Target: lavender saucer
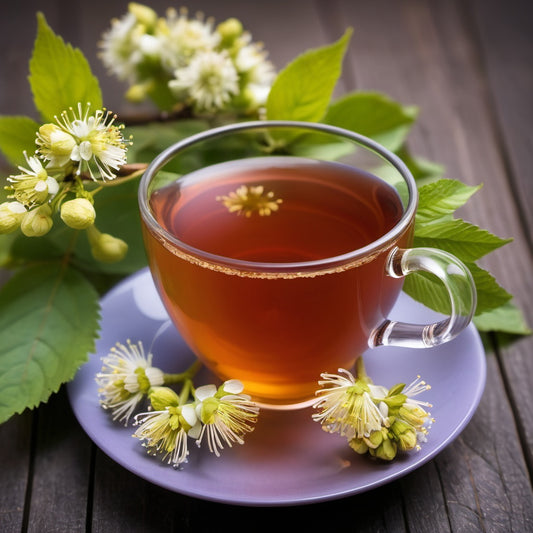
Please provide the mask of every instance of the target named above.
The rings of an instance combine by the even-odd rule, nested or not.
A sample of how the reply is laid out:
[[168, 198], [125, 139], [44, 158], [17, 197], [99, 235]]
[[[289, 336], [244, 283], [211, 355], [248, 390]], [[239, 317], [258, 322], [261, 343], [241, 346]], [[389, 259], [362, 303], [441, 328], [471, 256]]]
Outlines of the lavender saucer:
[[[419, 375], [433, 387], [418, 397], [433, 404], [431, 414], [436, 420], [421, 450], [407, 453], [388, 464], [372, 461], [351, 451], [344, 438], [326, 433], [311, 418], [312, 408], [286, 412], [262, 410], [255, 431], [246, 436], [245, 445], [224, 449], [219, 458], [190, 442], [190, 459], [180, 471], [147, 454], [138, 440], [131, 437], [133, 429], [113, 422], [108, 412], [100, 408], [94, 376], [101, 369], [101, 359], [116, 342], [140, 341], [154, 354], [154, 364], [167, 372], [180, 372], [191, 364], [194, 357], [170, 322], [156, 292], [149, 271], [145, 268], [119, 284], [102, 299], [101, 331], [95, 352], [68, 385], [70, 403], [81, 426], [100, 449], [115, 461], [138, 476], [169, 490], [202, 499], [233, 504], [263, 506], [299, 505], [345, 497], [373, 489], [407, 474], [432, 459], [458, 436], [473, 416], [483, 392], [486, 375], [485, 355], [479, 335], [472, 324], [454, 340], [438, 347], [422, 350], [388, 347], [374, 349], [365, 354], [365, 366], [375, 383], [389, 387], [398, 382], [409, 383]], [[426, 323], [437, 316], [402, 293], [392, 313], [392, 318], [408, 317], [408, 321]], [[217, 383], [216, 379], [204, 372], [199, 380]]]

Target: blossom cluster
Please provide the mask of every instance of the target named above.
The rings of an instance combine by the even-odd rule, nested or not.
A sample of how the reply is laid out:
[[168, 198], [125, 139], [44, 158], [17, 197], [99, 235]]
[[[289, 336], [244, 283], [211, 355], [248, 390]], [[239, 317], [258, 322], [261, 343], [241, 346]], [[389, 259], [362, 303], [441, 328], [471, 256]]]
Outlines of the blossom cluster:
[[275, 74], [274, 69], [261, 43], [253, 42], [250, 33], [244, 30], [240, 21], [232, 17], [215, 26], [213, 18], [205, 18], [200, 12], [192, 19], [185, 8], [167, 10], [165, 17], [159, 17], [155, 11], [147, 6], [132, 2], [126, 14], [119, 19], [114, 19], [110, 28], [103, 34], [100, 45], [102, 61], [111, 73], [130, 84], [125, 97], [136, 103], [150, 98], [163, 110], [181, 111], [186, 108], [198, 114], [224, 111], [242, 114], [257, 114], [265, 103]]
[[93, 254], [98, 259], [104, 261], [115, 261], [123, 258], [127, 250], [127, 244], [122, 240], [101, 232], [94, 225], [96, 214], [94, 207], [94, 196], [103, 182], [114, 179], [126, 161], [127, 143], [122, 134], [122, 127], [114, 125], [116, 115], [101, 109], [91, 112], [90, 103], [83, 107], [80, 102], [77, 108], [63, 111], [54, 123], [42, 124], [36, 134], [36, 152], [32, 155], [24, 154], [27, 166], [18, 166], [20, 173], [7, 178], [8, 201], [0, 204], [0, 234], [11, 233], [19, 228], [27, 237], [38, 237], [47, 234], [53, 226], [53, 216], [57, 211], [65, 225], [78, 230], [86, 230]]
[[[149, 399], [150, 410], [134, 415], [134, 423], [138, 427], [133, 435], [140, 440], [149, 453], [178, 468], [189, 459], [189, 439], [193, 439], [199, 447], [206, 441], [209, 451], [218, 456], [225, 446], [232, 447], [233, 443], [243, 444], [244, 435], [253, 430], [253, 425], [257, 420], [259, 409], [243, 391], [243, 384], [237, 380], [228, 380], [218, 387], [212, 384], [193, 388], [192, 378], [198, 367], [196, 363], [187, 371], [181, 374], [165, 374], [159, 369], [152, 366], [152, 353], [145, 355], [142, 343], [134, 344], [128, 341], [127, 346], [117, 343], [103, 360], [104, 366], [95, 378], [99, 386], [100, 402], [103, 408], [111, 411], [113, 419], [121, 421], [126, 425], [144, 399]], [[179, 395], [166, 384], [181, 383], [182, 387]]]
[[431, 387], [418, 377], [410, 385], [398, 384], [390, 389], [372, 384], [371, 380], [362, 372], [358, 374], [357, 380], [348, 370], [339, 369], [339, 374], [324, 373], [319, 384], [324, 387], [316, 393], [320, 397], [314, 406], [320, 412], [313, 414], [313, 419], [321, 424], [323, 429], [330, 433], [337, 433], [347, 438], [349, 446], [359, 454], [369, 454], [374, 457], [388, 461], [394, 459], [399, 451], [406, 451], [420, 448], [420, 442], [425, 441], [430, 426], [433, 420], [425, 409], [432, 406], [428, 403], [413, 398]]

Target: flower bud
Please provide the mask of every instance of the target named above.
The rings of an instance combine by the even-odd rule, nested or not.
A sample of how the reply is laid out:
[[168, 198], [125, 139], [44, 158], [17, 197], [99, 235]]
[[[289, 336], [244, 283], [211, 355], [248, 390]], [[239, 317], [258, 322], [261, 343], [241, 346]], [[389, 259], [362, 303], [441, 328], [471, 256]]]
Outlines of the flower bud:
[[5, 234], [10, 233], [18, 229], [26, 212], [25, 207], [20, 202], [15, 201], [11, 202], [5, 202], [0, 205], [0, 234]]
[[65, 131], [55, 124], [48, 123], [40, 127], [37, 136], [37, 143], [39, 147], [39, 151], [46, 160], [50, 161], [50, 167], [57, 168], [63, 167], [69, 162], [71, 154], [77, 143], [74, 137], [69, 133]]
[[147, 82], [141, 83], [131, 85], [125, 94], [127, 100], [133, 103], [140, 103], [146, 99], [150, 91], [154, 88], [154, 84], [151, 80]]
[[378, 458], [386, 461], [390, 461], [394, 459], [397, 453], [397, 447], [396, 443], [391, 440], [387, 438], [386, 440], [383, 440], [382, 444], [375, 450], [370, 449], [370, 454]]
[[42, 236], [49, 232], [53, 224], [53, 221], [51, 216], [52, 212], [50, 207], [46, 204], [44, 204], [26, 213], [23, 218], [21, 224], [21, 229], [24, 234], [29, 237], [37, 237]]
[[96, 260], [104, 262], [116, 262], [122, 260], [125, 256], [128, 250], [128, 246], [126, 242], [109, 234], [101, 233], [92, 225], [87, 228], [92, 255]]
[[93, 224], [96, 216], [95, 210], [91, 202], [85, 198], [75, 198], [77, 199], [70, 200], [62, 204], [60, 216], [64, 223], [71, 228], [80, 230], [85, 229]]
[[150, 394], [150, 400], [152, 408], [156, 411], [161, 411], [165, 409], [170, 406], [179, 406], [179, 398], [177, 394], [171, 389], [167, 387], [161, 386], [153, 387]]
[[227, 48], [231, 47], [237, 38], [241, 36], [243, 32], [243, 28], [242, 24], [238, 19], [234, 18], [230, 18], [225, 21], [219, 24], [216, 29], [217, 33], [221, 36], [221, 43], [222, 47]]
[[368, 437], [363, 437], [364, 441], [369, 448], [374, 449], [378, 448], [386, 437], [386, 429], [381, 429], [383, 430], [378, 430], [372, 431]]
[[128, 6], [129, 12], [134, 15], [137, 21], [142, 24], [147, 28], [152, 28], [156, 25], [158, 17], [155, 11], [149, 7], [135, 2], [130, 2]]
[[361, 455], [365, 454], [369, 449], [368, 445], [365, 442], [363, 438], [354, 438], [349, 441], [349, 446], [357, 453]]
[[401, 451], [411, 450], [416, 446], [417, 442], [417, 437], [416, 430], [412, 426], [408, 424], [403, 421], [396, 419], [390, 428], [399, 447]]

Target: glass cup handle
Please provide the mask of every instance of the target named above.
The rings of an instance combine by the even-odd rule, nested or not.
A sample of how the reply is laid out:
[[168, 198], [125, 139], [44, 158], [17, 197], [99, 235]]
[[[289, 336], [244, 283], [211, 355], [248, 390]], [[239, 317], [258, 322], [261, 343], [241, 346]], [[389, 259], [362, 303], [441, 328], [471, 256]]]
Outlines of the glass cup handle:
[[391, 345], [414, 348], [424, 348], [436, 346], [445, 343], [457, 336], [470, 323], [476, 307], [477, 299], [475, 285], [471, 274], [468, 268], [454, 256], [441, 250], [430, 248], [418, 248], [406, 249], [394, 248], [389, 255], [386, 267], [387, 275], [398, 279], [412, 272], [422, 271], [430, 273], [438, 277], [443, 283], [447, 291], [451, 306], [450, 316], [441, 321], [424, 325], [392, 321], [387, 319], [374, 329], [369, 340], [369, 347], [387, 346]]

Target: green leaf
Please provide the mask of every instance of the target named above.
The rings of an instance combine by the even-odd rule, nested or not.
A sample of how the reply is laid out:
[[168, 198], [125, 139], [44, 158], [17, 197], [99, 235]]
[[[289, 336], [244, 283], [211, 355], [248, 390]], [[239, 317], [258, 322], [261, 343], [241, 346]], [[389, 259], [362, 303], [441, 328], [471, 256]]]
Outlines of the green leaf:
[[168, 123], [163, 123], [155, 122], [140, 126], [132, 126], [128, 127], [124, 130], [125, 138], [132, 136], [133, 143], [128, 149], [128, 163], [136, 162], [149, 163], [161, 152], [173, 144], [187, 137], [206, 130], [210, 127], [207, 122], [202, 120], [190, 119], [192, 120], [180, 120]]
[[20, 271], [11, 278], [0, 292], [0, 330], [2, 334], [0, 338], [0, 422], [5, 421], [15, 413], [20, 413], [26, 408], [32, 408], [44, 401], [64, 383], [72, 379], [81, 364], [87, 360], [87, 354], [94, 350], [94, 341], [98, 327], [99, 309], [97, 295], [92, 286], [79, 273], [65, 265], [55, 264], [43, 264], [32, 266]]
[[277, 76], [271, 88], [266, 105], [267, 119], [272, 120], [319, 121], [324, 115], [329, 104], [333, 90], [340, 75], [342, 62], [352, 32], [350, 28], [338, 41], [330, 45], [308, 51], [299, 56], [286, 66]]
[[532, 331], [526, 322], [525, 318], [521, 310], [510, 301], [501, 306], [486, 312], [480, 314], [474, 318], [474, 323], [480, 331], [495, 331], [512, 334], [521, 335], [527, 335], [532, 333]]
[[[416, 272], [407, 276], [403, 286], [403, 290], [414, 299], [422, 303], [431, 309], [444, 314], [450, 314], [450, 309], [449, 298], [447, 292], [442, 283], [436, 276], [423, 272]], [[466, 265], [472, 274], [476, 286], [477, 294], [477, 301], [476, 316], [489, 310], [495, 309], [508, 302], [513, 296], [499, 285], [491, 274], [485, 270], [472, 263]]]
[[35, 152], [36, 148], [35, 140], [39, 124], [35, 121], [28, 117], [22, 116], [0, 116], [0, 149], [8, 161], [15, 167], [26, 163], [23, 153], [26, 150], [30, 156]]
[[411, 172], [419, 187], [420, 187], [426, 182], [432, 182], [438, 179], [442, 178], [445, 169], [441, 164], [418, 157], [412, 155], [405, 143], [400, 149], [396, 151], [396, 155], [403, 161]]
[[512, 239], [503, 239], [494, 235], [488, 231], [460, 219], [451, 219], [438, 222], [417, 225], [415, 231], [414, 245], [417, 247], [429, 247], [438, 248], [449, 252], [465, 262], [473, 262], [494, 250], [512, 241]]
[[436, 220], [453, 214], [455, 210], [464, 205], [474, 193], [479, 190], [482, 186], [468, 186], [457, 180], [447, 179], [440, 179], [440, 180], [419, 187], [419, 201], [416, 218], [418, 224]]
[[404, 143], [411, 127], [418, 115], [418, 108], [411, 106], [403, 106], [385, 95], [374, 92], [355, 92], [343, 97], [332, 104], [324, 117], [323, 122], [359, 133], [373, 139], [391, 151], [397, 151]]
[[38, 30], [32, 57], [30, 61], [30, 74], [29, 79], [34, 98], [35, 105], [45, 122], [53, 122], [54, 116], [71, 107], [77, 107], [79, 102], [83, 105], [90, 103], [94, 110], [102, 107], [102, 97], [98, 80], [92, 73], [88, 62], [81, 51], [64, 42], [62, 38], [56, 35], [48, 25], [43, 14], [38, 12]]

